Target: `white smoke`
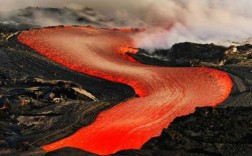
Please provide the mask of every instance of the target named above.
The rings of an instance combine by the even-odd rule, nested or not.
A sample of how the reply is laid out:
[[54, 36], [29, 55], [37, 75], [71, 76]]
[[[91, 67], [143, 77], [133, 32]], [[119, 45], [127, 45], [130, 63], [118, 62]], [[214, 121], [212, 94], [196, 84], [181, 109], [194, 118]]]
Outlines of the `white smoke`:
[[207, 43], [212, 43], [226, 45], [233, 41], [237, 42], [245, 40], [252, 36], [252, 10], [249, 9], [252, 5], [252, 1], [246, 0], [234, 1], [236, 0], [164, 0], [159, 0], [158, 3], [153, 3], [146, 8], [145, 15], [142, 19], [145, 23], [145, 27], [149, 28], [146, 32], [138, 35], [135, 39], [139, 47], [150, 49], [157, 48], [168, 48], [175, 43], [188, 41], [192, 42]]
[[141, 33], [134, 37], [138, 47], [151, 49], [158, 48], [168, 48], [175, 43], [188, 41], [193, 42], [224, 44], [228, 44], [233, 41], [242, 41], [252, 36], [252, 12], [251, 8], [252, 4], [252, 0], [172, 0], [129, 0], [125, 1], [113, 0], [1, 0], [0, 11], [6, 9], [6, 8], [13, 9], [30, 6], [55, 7], [73, 6], [78, 7], [91, 7], [101, 12], [106, 16], [117, 20], [121, 24], [114, 24], [118, 27], [143, 27], [148, 29], [145, 32]]

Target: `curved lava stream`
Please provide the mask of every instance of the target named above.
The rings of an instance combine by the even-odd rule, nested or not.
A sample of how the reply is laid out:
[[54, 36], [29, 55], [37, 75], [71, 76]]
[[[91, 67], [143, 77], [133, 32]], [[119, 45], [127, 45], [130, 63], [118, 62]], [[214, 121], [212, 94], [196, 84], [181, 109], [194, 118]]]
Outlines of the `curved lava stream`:
[[111, 154], [123, 149], [139, 149], [146, 142], [153, 137], [160, 135], [163, 128], [166, 128], [176, 117], [189, 114], [195, 111], [195, 107], [215, 106], [227, 98], [232, 88], [232, 82], [229, 76], [225, 73], [217, 70], [206, 68], [180, 68], [158, 67], [140, 64], [129, 60], [124, 53], [129, 50], [134, 53], [137, 51], [127, 48], [134, 46], [130, 37], [133, 32], [103, 29], [99, 29], [92, 27], [72, 27], [59, 27], [25, 31], [18, 36], [18, 40], [22, 43], [34, 49], [44, 56], [73, 70], [105, 79], [130, 85], [140, 97], [131, 99], [125, 102], [119, 104], [110, 109], [100, 113], [95, 122], [88, 126], [82, 128], [72, 135], [63, 139], [42, 147], [45, 151], [50, 151], [65, 147], [74, 147], [98, 154]]

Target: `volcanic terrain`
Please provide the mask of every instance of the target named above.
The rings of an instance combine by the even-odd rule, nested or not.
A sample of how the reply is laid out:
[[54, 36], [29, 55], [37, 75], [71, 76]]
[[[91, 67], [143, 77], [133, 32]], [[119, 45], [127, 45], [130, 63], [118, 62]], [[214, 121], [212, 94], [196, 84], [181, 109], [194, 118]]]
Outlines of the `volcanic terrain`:
[[251, 152], [251, 92], [252, 88], [251, 45], [225, 47], [190, 43], [180, 43], [167, 50], [157, 50], [151, 55], [144, 50], [134, 48], [135, 45], [130, 36], [138, 33], [139, 29], [104, 29], [88, 26], [61, 26], [15, 32], [2, 32], [0, 40], [0, 83], [1, 87], [0, 106], [1, 123], [0, 134], [0, 153], [8, 155], [90, 155], [103, 154], [126, 155], [247, 155]]

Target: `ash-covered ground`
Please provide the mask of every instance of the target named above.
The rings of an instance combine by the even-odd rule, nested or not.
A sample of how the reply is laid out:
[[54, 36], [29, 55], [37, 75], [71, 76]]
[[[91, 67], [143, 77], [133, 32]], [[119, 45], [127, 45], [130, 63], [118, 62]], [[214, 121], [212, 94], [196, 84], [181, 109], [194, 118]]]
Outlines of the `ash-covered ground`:
[[[72, 134], [78, 129], [93, 122], [99, 112], [108, 109], [121, 101], [136, 96], [132, 88], [128, 86], [108, 81], [71, 71], [49, 60], [17, 42], [16, 37], [18, 31], [36, 27], [35, 25], [31, 25], [21, 18], [26, 16], [33, 17], [32, 8], [27, 8], [20, 17], [13, 14], [13, 22], [6, 22], [1, 25], [0, 38], [0, 142], [0, 155], [47, 155], [51, 156], [56, 155], [95, 155], [77, 149], [67, 148], [49, 153], [42, 152], [39, 147]], [[133, 58], [142, 63], [160, 66], [183, 67], [205, 66], [225, 71], [229, 73], [234, 83], [233, 91], [228, 99], [216, 108], [197, 108], [196, 112], [187, 116], [179, 117], [166, 129], [164, 129], [161, 136], [154, 138], [149, 141], [139, 150], [131, 150], [119, 152], [113, 155], [152, 155], [247, 155], [251, 155], [252, 149], [252, 45], [248, 45], [224, 47], [211, 44], [179, 43], [169, 49], [161, 50], [157, 50], [151, 54], [141, 48], [137, 54], [128, 54]], [[59, 10], [50, 10], [48, 11], [59, 12]]]

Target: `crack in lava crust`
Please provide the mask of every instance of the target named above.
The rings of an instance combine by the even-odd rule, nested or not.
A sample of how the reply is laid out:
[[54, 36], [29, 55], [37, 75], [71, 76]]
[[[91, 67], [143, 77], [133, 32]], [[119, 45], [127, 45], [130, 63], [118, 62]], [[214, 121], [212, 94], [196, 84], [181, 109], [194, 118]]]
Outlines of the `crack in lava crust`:
[[[176, 117], [188, 114], [194, 112], [195, 107], [215, 106], [225, 100], [228, 96], [232, 87], [232, 82], [229, 76], [225, 72], [207, 68], [180, 68], [158, 67], [151, 66], [129, 61], [125, 56], [125, 48], [134, 46], [130, 38], [131, 33], [90, 27], [56, 27], [54, 28], [47, 28], [22, 32], [17, 38], [20, 42], [34, 49], [44, 56], [73, 70], [105, 79], [130, 85], [140, 97], [131, 99], [125, 102], [119, 104], [110, 109], [100, 113], [95, 122], [88, 126], [82, 128], [72, 135], [63, 139], [42, 147], [45, 151], [50, 151], [65, 147], [74, 147], [98, 154], [111, 154], [123, 149], [139, 149], [147, 141], [153, 137], [160, 135], [163, 128], [166, 128]], [[137, 52], [133, 50], [130, 52]]]

